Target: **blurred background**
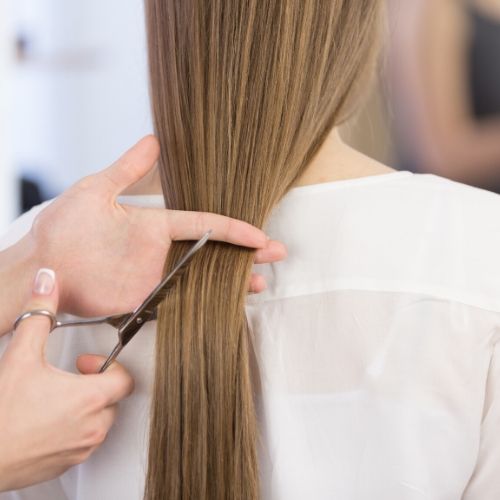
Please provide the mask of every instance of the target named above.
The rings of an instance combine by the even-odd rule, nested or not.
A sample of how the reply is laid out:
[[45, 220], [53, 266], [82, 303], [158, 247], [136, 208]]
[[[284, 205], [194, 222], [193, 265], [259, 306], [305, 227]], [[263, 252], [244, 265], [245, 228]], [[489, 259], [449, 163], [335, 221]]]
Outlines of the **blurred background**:
[[[107, 166], [142, 136], [152, 131], [149, 107], [142, 0], [0, 0], [0, 234], [16, 216], [44, 200], [52, 198], [81, 177]], [[375, 84], [368, 92], [359, 112], [342, 129], [341, 133], [347, 141], [365, 153], [397, 169], [439, 175], [500, 194], [500, 0], [386, 0], [388, 13], [384, 34], [384, 53]]]
[[144, 34], [142, 0], [0, 0], [0, 233], [22, 211], [56, 195], [81, 177], [107, 166], [141, 137], [151, 131], [146, 74], [146, 47]]

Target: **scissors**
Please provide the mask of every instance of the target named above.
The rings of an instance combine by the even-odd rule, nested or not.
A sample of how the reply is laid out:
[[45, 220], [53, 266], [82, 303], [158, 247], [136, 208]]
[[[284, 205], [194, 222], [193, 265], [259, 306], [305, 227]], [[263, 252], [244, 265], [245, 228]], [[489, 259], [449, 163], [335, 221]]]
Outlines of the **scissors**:
[[58, 321], [55, 317], [52, 312], [44, 310], [29, 311], [19, 316], [14, 323], [14, 330], [22, 320], [35, 315], [41, 315], [49, 317], [52, 322], [51, 332], [58, 328], [73, 326], [86, 326], [104, 324], [109, 324], [118, 330], [118, 342], [98, 372], [103, 373], [117, 357], [122, 350], [142, 327], [147, 322], [157, 319], [157, 307], [165, 297], [167, 292], [174, 286], [177, 280], [172, 279], [181, 276], [186, 268], [188, 263], [196, 252], [207, 242], [212, 231], [210, 228], [179, 260], [170, 272], [155, 288], [142, 303], [132, 312], [118, 315], [108, 316], [83, 320], [75, 320], [64, 322]]

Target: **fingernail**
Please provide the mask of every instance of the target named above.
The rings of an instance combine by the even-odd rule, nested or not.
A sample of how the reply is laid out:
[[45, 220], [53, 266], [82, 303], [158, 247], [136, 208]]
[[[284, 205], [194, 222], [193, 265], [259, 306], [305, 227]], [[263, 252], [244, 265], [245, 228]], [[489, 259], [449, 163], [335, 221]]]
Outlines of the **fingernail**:
[[268, 235], [266, 235], [267, 240], [270, 240], [272, 238]]
[[49, 295], [53, 292], [55, 284], [55, 273], [53, 270], [46, 268], [41, 268], [37, 273], [33, 289], [33, 292], [40, 295]]

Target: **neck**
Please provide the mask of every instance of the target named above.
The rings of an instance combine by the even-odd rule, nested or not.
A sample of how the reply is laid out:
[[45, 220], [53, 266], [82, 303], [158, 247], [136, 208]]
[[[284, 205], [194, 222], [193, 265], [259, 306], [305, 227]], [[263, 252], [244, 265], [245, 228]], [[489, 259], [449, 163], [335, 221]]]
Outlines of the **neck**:
[[[394, 172], [394, 170], [364, 155], [345, 144], [339, 135], [338, 128], [334, 128], [322, 145], [304, 173], [292, 187], [302, 186], [355, 178]], [[138, 182], [127, 189], [123, 194], [129, 195], [162, 194], [160, 178], [158, 168], [156, 167]]]
[[294, 187], [356, 178], [393, 172], [394, 170], [366, 156], [349, 146], [341, 139], [338, 128], [334, 128], [322, 145], [320, 149], [309, 165], [306, 171], [297, 182]]

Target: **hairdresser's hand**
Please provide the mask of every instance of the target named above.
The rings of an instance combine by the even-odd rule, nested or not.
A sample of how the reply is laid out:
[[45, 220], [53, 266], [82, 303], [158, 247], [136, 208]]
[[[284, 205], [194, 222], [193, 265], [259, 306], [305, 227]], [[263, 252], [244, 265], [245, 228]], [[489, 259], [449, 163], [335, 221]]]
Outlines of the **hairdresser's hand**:
[[[87, 355], [79, 357], [77, 365], [81, 372], [88, 375], [78, 375], [62, 371], [52, 366], [46, 361], [44, 353], [50, 322], [47, 317], [35, 316], [25, 320], [20, 323], [0, 361], [0, 491], [20, 488], [56, 477], [71, 466], [83, 462], [102, 443], [115, 418], [118, 401], [129, 395], [133, 388], [133, 381], [123, 367], [115, 362], [104, 374], [95, 374], [105, 358]], [[51, 272], [42, 270], [37, 276], [32, 296], [23, 310], [46, 309], [55, 313], [58, 299], [58, 289]]]
[[[155, 137], [149, 136], [143, 139], [108, 169], [84, 179], [64, 193], [39, 214], [28, 237], [35, 248], [39, 267], [49, 267], [56, 270], [59, 276], [61, 293], [61, 310], [82, 316], [101, 315], [125, 312], [136, 307], [161, 279], [162, 268], [172, 240], [197, 240], [210, 228], [214, 229], [210, 238], [257, 249], [255, 261], [259, 263], [280, 260], [286, 256], [285, 247], [280, 243], [267, 239], [263, 231], [249, 224], [216, 214], [135, 207], [117, 204], [116, 197], [130, 185], [135, 183], [153, 168], [159, 156], [159, 146]], [[263, 276], [253, 275], [249, 285], [250, 291], [259, 292], [266, 287]]]

